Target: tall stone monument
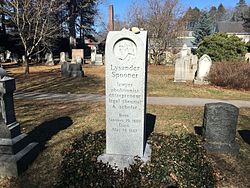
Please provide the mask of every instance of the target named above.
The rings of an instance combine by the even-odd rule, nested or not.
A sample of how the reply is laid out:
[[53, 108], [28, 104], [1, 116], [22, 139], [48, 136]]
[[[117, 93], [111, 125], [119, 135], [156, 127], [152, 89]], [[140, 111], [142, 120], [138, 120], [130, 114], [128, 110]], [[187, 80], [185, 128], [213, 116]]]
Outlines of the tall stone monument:
[[123, 30], [121, 31], [115, 31], [109, 32], [106, 42], [105, 64], [106, 68], [106, 150], [104, 154], [98, 157], [98, 159], [104, 162], [108, 162], [112, 165], [116, 165], [121, 169], [128, 167], [134, 160], [134, 156], [139, 156], [142, 160], [146, 161], [150, 160], [151, 150], [150, 146], [146, 142], [146, 94], [147, 72], [147, 31], [142, 31], [137, 34], [127, 30]]
[[18, 122], [16, 122], [14, 107], [13, 93], [15, 89], [15, 79], [10, 77], [5, 77], [0, 80], [0, 87], [1, 103], [0, 126], [0, 175], [7, 176], [18, 176], [21, 172], [27, 168], [29, 163], [35, 158], [38, 151], [37, 143], [29, 143], [26, 134], [22, 134], [20, 130], [20, 126]]

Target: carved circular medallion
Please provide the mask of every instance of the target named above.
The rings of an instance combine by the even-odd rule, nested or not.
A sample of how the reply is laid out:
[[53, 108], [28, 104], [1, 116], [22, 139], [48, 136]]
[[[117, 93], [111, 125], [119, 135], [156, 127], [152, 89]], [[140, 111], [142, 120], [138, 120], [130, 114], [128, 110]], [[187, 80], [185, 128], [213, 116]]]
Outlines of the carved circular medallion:
[[113, 49], [115, 57], [121, 62], [126, 63], [133, 63], [135, 61], [136, 57], [136, 46], [134, 42], [132, 40], [128, 39], [122, 39], [118, 41], [115, 44]]

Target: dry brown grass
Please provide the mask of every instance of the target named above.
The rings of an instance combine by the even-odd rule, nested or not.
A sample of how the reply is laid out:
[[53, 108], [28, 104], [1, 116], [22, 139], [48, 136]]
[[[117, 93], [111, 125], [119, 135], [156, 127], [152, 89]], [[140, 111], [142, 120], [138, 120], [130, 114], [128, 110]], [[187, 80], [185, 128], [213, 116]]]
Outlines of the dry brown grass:
[[[104, 94], [105, 92], [104, 78], [105, 78], [105, 66], [98, 66], [84, 65], [84, 70], [86, 77], [81, 79], [75, 78], [62, 78], [60, 74], [60, 66], [59, 65], [55, 66], [36, 66], [30, 67], [31, 74], [27, 77], [24, 76], [22, 67], [7, 69], [16, 78], [17, 86], [17, 91], [22, 91], [26, 92], [31, 91], [43, 92], [58, 93], [81, 93], [86, 94], [90, 93], [95, 94]], [[150, 65], [148, 73], [148, 96], [164, 96], [187, 97], [213, 98], [224, 99], [231, 99], [250, 100], [250, 91], [239, 90], [231, 89], [224, 89], [220, 87], [206, 86], [195, 85], [191, 82], [183, 83], [173, 83], [174, 71], [174, 66], [160, 66]]]
[[[0, 178], [0, 187], [53, 187], [56, 181], [60, 163], [62, 159], [60, 152], [84, 131], [95, 131], [105, 129], [105, 112], [104, 103], [69, 102], [37, 101], [32, 101], [16, 100], [16, 112], [18, 121], [21, 123], [22, 132], [26, 133], [43, 146], [39, 155], [26, 172], [24, 172], [18, 179]], [[202, 124], [203, 112], [203, 107], [162, 106], [149, 105], [146, 112], [156, 115], [155, 132], [161, 132], [165, 134], [169, 134], [194, 133], [194, 127]], [[250, 171], [249, 167], [250, 163], [250, 154], [249, 143], [247, 144], [237, 132], [237, 140], [241, 147], [240, 154], [235, 156], [219, 155], [212, 155], [210, 156], [214, 163], [220, 178], [219, 183], [220, 187], [229, 185], [239, 187], [245, 185], [249, 185]], [[245, 108], [240, 110], [238, 130], [250, 130], [250, 109]]]

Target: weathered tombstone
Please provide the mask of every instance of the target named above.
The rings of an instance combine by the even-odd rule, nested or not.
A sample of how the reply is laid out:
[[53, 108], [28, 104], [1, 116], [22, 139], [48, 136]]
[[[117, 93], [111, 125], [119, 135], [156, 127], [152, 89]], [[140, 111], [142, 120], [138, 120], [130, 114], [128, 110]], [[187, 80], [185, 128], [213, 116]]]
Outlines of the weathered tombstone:
[[44, 64], [49, 65], [56, 65], [54, 63], [53, 54], [51, 53], [46, 53], [46, 63]]
[[1, 68], [0, 69], [0, 78], [4, 78], [3, 77], [8, 75], [5, 69]]
[[81, 57], [77, 56], [75, 59], [75, 63], [79, 64], [83, 64], [83, 59]]
[[15, 62], [17, 65], [18, 61], [18, 54], [14, 53], [13, 54], [12, 60], [14, 64]]
[[95, 65], [103, 65], [103, 61], [102, 54], [96, 54], [95, 63]]
[[91, 63], [94, 64], [95, 64], [96, 54], [96, 48], [97, 47], [93, 46], [91, 48]]
[[4, 54], [5, 53], [0, 53], [0, 62], [4, 62], [5, 61]]
[[238, 153], [239, 151], [239, 145], [235, 142], [236, 132], [237, 121], [239, 112], [239, 110], [236, 106], [226, 103], [207, 103], [209, 104], [205, 104], [204, 112], [203, 127], [203, 137], [205, 141], [204, 146], [207, 151], [213, 153]]
[[179, 55], [178, 54], [179, 58], [178, 56], [175, 62], [175, 71], [174, 78], [174, 82], [186, 82], [185, 64], [184, 59], [183, 61], [183, 57], [182, 57]]
[[61, 52], [60, 55], [60, 62], [59, 63], [61, 64], [65, 62], [66, 62], [66, 56], [65, 52]]
[[250, 63], [250, 53], [246, 53], [245, 56], [245, 62]]
[[196, 71], [196, 70], [193, 69], [197, 68], [191, 64], [192, 62], [192, 58], [191, 49], [186, 46], [188, 45], [184, 44], [182, 49], [181, 50], [177, 55], [177, 57], [175, 63], [175, 69], [174, 82], [187, 82], [185, 81], [190, 80], [190, 77], [192, 77], [191, 81], [192, 80], [194, 79], [194, 75]]
[[121, 31], [112, 31], [107, 35], [105, 56], [106, 72], [106, 150], [104, 154], [99, 156], [97, 160], [104, 162], [108, 162], [112, 165], [116, 165], [122, 170], [134, 161], [134, 156], [139, 156], [142, 160], [146, 161], [150, 160], [151, 150], [150, 146], [146, 142], [145, 131], [146, 127], [146, 94], [147, 72], [147, 32], [143, 31], [138, 34], [135, 34], [130, 31], [125, 30]]
[[206, 79], [210, 71], [211, 65], [212, 65], [212, 61], [210, 57], [208, 55], [204, 54], [199, 60], [198, 66], [197, 75], [194, 81], [195, 84], [207, 84], [208, 82], [207, 83]]
[[22, 59], [23, 65], [26, 61], [25, 55], [22, 55]]
[[7, 49], [5, 53], [6, 55], [6, 60], [10, 60], [11, 58], [11, 52], [8, 50]]
[[0, 79], [1, 108], [0, 123], [0, 175], [7, 176], [18, 176], [21, 172], [27, 168], [29, 163], [35, 158], [38, 150], [37, 143], [29, 143], [27, 137], [26, 139], [26, 134], [22, 134], [20, 130], [20, 126], [18, 122], [16, 122], [14, 107], [13, 93], [15, 89], [15, 79], [10, 77], [5, 77], [2, 79]]
[[81, 64], [74, 64], [66, 62], [64, 62], [63, 64], [62, 62], [61, 69], [61, 73], [62, 77], [75, 77], [82, 78], [84, 76], [84, 72], [83, 72]]
[[188, 56], [188, 63], [186, 67], [186, 80], [192, 81], [194, 80], [196, 71], [197, 71], [198, 57], [197, 55], [190, 54], [190, 56]]
[[82, 49], [72, 49], [72, 60], [74, 60], [79, 57], [83, 59], [84, 59], [84, 50]]

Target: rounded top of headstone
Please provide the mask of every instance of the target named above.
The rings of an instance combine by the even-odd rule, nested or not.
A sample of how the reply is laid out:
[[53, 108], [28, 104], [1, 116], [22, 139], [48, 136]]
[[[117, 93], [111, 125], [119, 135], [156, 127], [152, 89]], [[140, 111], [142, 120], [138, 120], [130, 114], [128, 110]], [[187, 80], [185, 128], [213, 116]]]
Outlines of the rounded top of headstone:
[[1, 68], [0, 69], [0, 78], [3, 78], [4, 76], [8, 76], [8, 75], [5, 69]]
[[199, 61], [204, 61], [206, 59], [210, 62], [212, 62], [211, 58], [209, 58], [211, 57], [206, 54], [204, 54], [200, 59]]
[[205, 104], [205, 108], [222, 108], [233, 109], [238, 110], [238, 106], [237, 108], [235, 105], [227, 103], [221, 102], [217, 102], [219, 103], [209, 103]]

